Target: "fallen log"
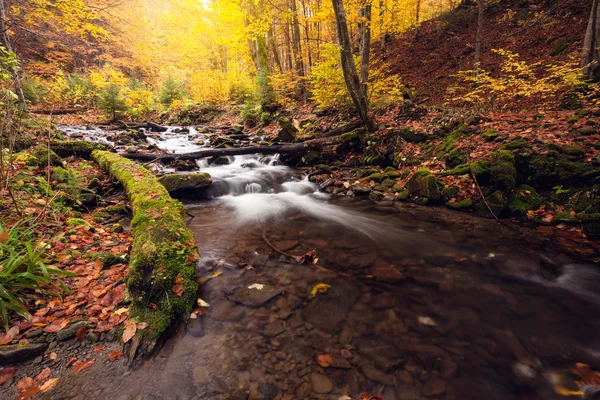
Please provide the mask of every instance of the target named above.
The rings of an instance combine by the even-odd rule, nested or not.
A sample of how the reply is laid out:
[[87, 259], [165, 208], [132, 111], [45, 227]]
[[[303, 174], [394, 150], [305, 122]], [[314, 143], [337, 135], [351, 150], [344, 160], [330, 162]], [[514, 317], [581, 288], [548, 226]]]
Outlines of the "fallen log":
[[352, 131], [361, 127], [365, 124], [361, 121], [354, 121], [340, 127], [332, 129], [326, 132], [325, 133], [323, 137], [329, 137], [338, 136], [348, 132]]
[[145, 123], [139, 123], [119, 121], [119, 126], [120, 126], [124, 129], [145, 129], [150, 130], [154, 132], [165, 132], [169, 129], [167, 127], [163, 126], [153, 123], [149, 122]]
[[287, 144], [268, 146], [253, 146], [234, 148], [210, 149], [196, 152], [179, 154], [142, 153], [130, 153], [122, 154], [122, 156], [131, 159], [146, 161], [153, 161], [194, 160], [209, 157], [228, 156], [254, 154], [275, 154], [298, 153], [307, 152], [320, 146], [321, 142], [317, 142], [314, 140], [302, 143], [294, 144]]
[[33, 114], [44, 115], [59, 115], [76, 114], [87, 111], [87, 109], [81, 108], [74, 108], [72, 109], [63, 109], [37, 110], [33, 109], [29, 111]]
[[195, 276], [196, 263], [199, 258], [198, 250], [191, 233], [184, 222], [185, 209], [179, 201], [172, 199], [166, 189], [151, 172], [141, 166], [114, 153], [96, 150], [92, 154], [93, 158], [123, 185], [129, 199], [133, 213], [132, 228], [133, 238], [126, 282], [131, 302], [129, 310], [130, 319], [138, 323], [148, 322], [147, 329], [139, 330], [132, 341], [127, 343], [130, 362], [138, 356], [147, 356], [151, 354], [158, 340], [176, 320], [185, 319], [195, 303], [197, 287]]

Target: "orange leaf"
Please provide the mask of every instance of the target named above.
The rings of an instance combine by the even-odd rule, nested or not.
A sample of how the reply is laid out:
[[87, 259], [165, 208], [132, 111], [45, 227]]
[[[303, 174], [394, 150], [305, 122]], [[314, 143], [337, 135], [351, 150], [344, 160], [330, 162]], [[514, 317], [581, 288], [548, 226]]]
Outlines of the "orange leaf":
[[47, 369], [42, 370], [39, 375], [35, 378], [35, 382], [40, 383], [45, 381], [50, 377], [52, 373], [50, 368], [45, 368]]
[[182, 283], [176, 283], [173, 287], [173, 291], [174, 293], [177, 297], [181, 297], [183, 295], [184, 287]]
[[137, 330], [143, 330], [147, 328], [148, 327], [148, 323], [146, 322], [143, 322], [136, 324]]
[[76, 337], [78, 341], [82, 341], [86, 336], [88, 332], [88, 330], [86, 326], [79, 328], [76, 333]]
[[330, 355], [326, 354], [322, 355], [318, 355], [317, 358], [317, 363], [322, 367], [326, 368], [332, 365], [333, 363], [333, 361]]
[[78, 361], [80, 361], [76, 358], [78, 357], [72, 357], [66, 364], [66, 366], [67, 368], [73, 365]]
[[135, 321], [132, 319], [128, 319], [126, 323], [125, 322], [125, 327], [121, 340], [122, 343], [126, 343], [130, 340], [132, 339], [136, 332], [137, 328]]
[[13, 379], [15, 375], [16, 371], [16, 367], [7, 367], [0, 370], [0, 385], [1, 385]]
[[57, 385], [60, 379], [58, 378], [53, 378], [51, 379], [50, 379], [46, 382], [40, 387], [40, 392], [45, 393], [46, 393], [54, 389]]
[[89, 368], [94, 365], [96, 359], [92, 358], [75, 367], [74, 372], [75, 374], [79, 374], [82, 371]]
[[96, 346], [92, 349], [93, 354], [94, 353], [98, 353], [104, 350], [105, 346], [101, 345], [98, 345]]
[[121, 360], [124, 356], [123, 352], [119, 351], [114, 351], [110, 353], [109, 352], [108, 359], [111, 361]]
[[9, 237], [9, 232], [5, 230], [1, 233], [0, 234], [0, 243], [6, 243], [8, 241]]
[[43, 332], [51, 333], [55, 333], [64, 328], [69, 324], [69, 320], [67, 319], [63, 319], [61, 320], [57, 320], [43, 329], [45, 331]]
[[4, 345], [8, 344], [18, 335], [19, 331], [19, 327], [15, 325], [16, 326], [11, 327], [7, 332], [1, 339], [0, 337], [0, 345]]
[[37, 386], [33, 386], [29, 387], [23, 391], [18, 393], [16, 399], [19, 400], [25, 400], [29, 399], [33, 397], [40, 392], [40, 388]]

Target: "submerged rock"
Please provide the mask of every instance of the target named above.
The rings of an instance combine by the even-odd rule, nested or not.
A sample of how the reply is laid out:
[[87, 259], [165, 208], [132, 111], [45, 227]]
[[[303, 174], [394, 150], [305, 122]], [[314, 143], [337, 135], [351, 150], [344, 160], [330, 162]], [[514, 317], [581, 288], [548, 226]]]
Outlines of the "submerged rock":
[[196, 189], [206, 187], [212, 183], [212, 177], [207, 173], [197, 173], [193, 174], [171, 174], [165, 175], [159, 178], [159, 182], [170, 192], [187, 189]]
[[313, 389], [316, 393], [323, 394], [330, 393], [333, 389], [334, 386], [331, 380], [326, 376], [321, 374], [315, 373], [310, 374], [310, 381]]
[[272, 286], [266, 285], [260, 289], [256, 288], [251, 289], [247, 288], [240, 288], [235, 291], [229, 298], [229, 299], [244, 305], [252, 307], [258, 307], [262, 305], [283, 292], [283, 290]]
[[313, 325], [318, 329], [330, 333], [336, 333], [341, 327], [345, 319], [347, 314], [359, 297], [360, 291], [356, 285], [348, 281], [342, 280], [335, 280], [330, 283], [331, 286], [326, 293], [317, 295], [308, 305], [304, 310], [302, 314], [303, 319]]

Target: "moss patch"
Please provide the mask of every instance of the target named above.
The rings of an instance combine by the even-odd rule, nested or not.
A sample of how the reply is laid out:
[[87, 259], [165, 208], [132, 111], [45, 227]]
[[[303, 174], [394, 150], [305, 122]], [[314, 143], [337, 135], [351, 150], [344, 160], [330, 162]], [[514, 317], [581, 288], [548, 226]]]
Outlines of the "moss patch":
[[[174, 320], [184, 317], [191, 309], [196, 298], [197, 284], [195, 280], [195, 268], [199, 255], [192, 235], [184, 223], [184, 209], [181, 203], [171, 198], [167, 191], [149, 171], [131, 161], [116, 154], [103, 151], [94, 151], [92, 155], [95, 160], [121, 182], [125, 188], [130, 201], [134, 216], [131, 224], [133, 232], [133, 242], [130, 254], [129, 271], [126, 281], [132, 302], [129, 314], [139, 322], [144, 321], [149, 323], [148, 328], [139, 332], [143, 352], [151, 352], [157, 338], [169, 328]], [[174, 290], [175, 284], [183, 286], [183, 291], [177, 294]]]
[[515, 192], [511, 197], [509, 203], [509, 209], [512, 214], [518, 216], [525, 216], [527, 213], [527, 211], [537, 209], [541, 204], [541, 200], [535, 189], [530, 186], [526, 185], [520, 185], [515, 191]]
[[428, 168], [423, 168], [415, 172], [411, 177], [406, 186], [410, 193], [426, 198], [432, 201], [439, 201], [441, 198], [441, 194], [435, 177]]
[[192, 174], [168, 174], [161, 177], [158, 180], [170, 193], [178, 190], [191, 189], [195, 189], [205, 187], [212, 183], [212, 177], [207, 173], [196, 173]]

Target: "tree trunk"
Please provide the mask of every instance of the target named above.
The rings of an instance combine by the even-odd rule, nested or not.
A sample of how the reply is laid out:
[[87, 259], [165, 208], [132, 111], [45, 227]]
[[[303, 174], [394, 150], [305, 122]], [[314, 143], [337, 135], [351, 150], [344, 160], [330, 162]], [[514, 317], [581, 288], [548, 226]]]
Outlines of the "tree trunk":
[[484, 4], [484, 0], [478, 0], [478, 16], [477, 25], [476, 42], [475, 51], [474, 68], [476, 71], [480, 68], [481, 46], [483, 26], [483, 18]]
[[421, 0], [417, 0], [416, 7], [415, 23], [414, 38], [413, 40], [416, 41], [418, 37], [418, 25], [420, 21], [420, 20]]
[[585, 36], [583, 50], [581, 65], [583, 74], [589, 79], [600, 80], [600, 0], [593, 0], [592, 8]]
[[291, 0], [291, 10], [293, 14], [292, 27], [292, 40], [295, 56], [295, 67], [296, 71], [299, 76], [304, 76], [304, 66], [301, 45], [301, 40], [300, 31], [297, 13], [296, 0]]
[[280, 72], [283, 72], [283, 70], [276, 43], [275, 42], [272, 26], [267, 33], [267, 36], [273, 55], [274, 62]]
[[[8, 30], [6, 12], [6, 4], [5, 0], [0, 0], [0, 26], [2, 43], [5, 48], [8, 52], [13, 52], [13, 49]], [[14, 67], [11, 72], [13, 77], [15, 87], [15, 91], [19, 102], [22, 107], [26, 109], [26, 102], [21, 83], [18, 67]]]
[[380, 51], [382, 59], [385, 59], [385, 36], [386, 36], [384, 28], [385, 9], [385, 5], [383, 0], [379, 0], [379, 31], [380, 35], [379, 39], [380, 43]]
[[343, 0], [332, 0], [333, 7], [336, 20], [337, 33], [341, 48], [341, 61], [343, 73], [346, 85], [350, 95], [356, 107], [360, 117], [366, 127], [370, 131], [374, 131], [375, 127], [368, 113], [368, 102], [361, 84], [351, 50], [351, 46], [345, 10], [343, 4]]
[[359, 12], [359, 18], [360, 54], [361, 58], [360, 69], [361, 87], [368, 102], [368, 90], [369, 68], [371, 33], [371, 19], [372, 9], [371, 0], [366, 0]]
[[290, 71], [294, 69], [293, 60], [293, 53], [290, 35], [290, 26], [291, 25], [287, 24], [284, 27], [284, 34], [286, 45], [286, 49], [285, 60], [286, 68], [289, 72]]

